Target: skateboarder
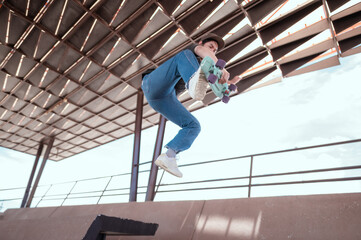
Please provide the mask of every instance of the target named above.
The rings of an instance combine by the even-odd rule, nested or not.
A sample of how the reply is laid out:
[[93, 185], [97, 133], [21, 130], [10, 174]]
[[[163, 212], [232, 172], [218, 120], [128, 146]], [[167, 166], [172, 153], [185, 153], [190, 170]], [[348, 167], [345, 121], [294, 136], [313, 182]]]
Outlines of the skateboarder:
[[[190, 96], [197, 100], [203, 99], [206, 93], [206, 89], [208, 84], [204, 77], [200, 72], [201, 71], [199, 63], [204, 57], [209, 56], [217, 63], [216, 52], [224, 47], [225, 44], [222, 38], [212, 33], [203, 37], [199, 43], [191, 46], [172, 57], [150, 73], [146, 73], [143, 77], [142, 88], [145, 96], [150, 106], [169, 120], [178, 125], [181, 129], [175, 137], [170, 142], [166, 144], [167, 151], [163, 153], [156, 159], [155, 164], [170, 173], [178, 177], [182, 177], [182, 174], [178, 168], [176, 158], [178, 153], [189, 148], [200, 132], [201, 128], [198, 121], [181, 103], [176, 97], [187, 88]], [[229, 74], [227, 70], [223, 68], [220, 83], [232, 83], [234, 84], [241, 79], [237, 76], [229, 82]]]

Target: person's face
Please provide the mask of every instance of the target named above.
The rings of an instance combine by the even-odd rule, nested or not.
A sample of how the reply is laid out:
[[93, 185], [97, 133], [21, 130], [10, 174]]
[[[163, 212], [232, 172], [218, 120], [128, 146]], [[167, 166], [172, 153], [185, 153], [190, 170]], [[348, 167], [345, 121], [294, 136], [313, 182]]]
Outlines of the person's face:
[[216, 53], [218, 49], [218, 43], [215, 41], [209, 41], [204, 44], [202, 44], [202, 45], [210, 50], [214, 53]]

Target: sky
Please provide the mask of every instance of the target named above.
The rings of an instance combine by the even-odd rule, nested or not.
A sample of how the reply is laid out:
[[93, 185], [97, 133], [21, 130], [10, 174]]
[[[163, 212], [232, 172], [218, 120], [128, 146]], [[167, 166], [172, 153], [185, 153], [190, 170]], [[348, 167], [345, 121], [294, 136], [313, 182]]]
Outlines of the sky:
[[[202, 127], [202, 131], [190, 149], [180, 154], [179, 165], [246, 155], [361, 138], [361, 82], [359, 77], [361, 73], [361, 54], [339, 59], [342, 65], [318, 71], [283, 79], [282, 82], [240, 94], [231, 98], [230, 102], [226, 104], [220, 102], [194, 112]], [[42, 196], [51, 184], [62, 183], [51, 187], [48, 194], [68, 193], [76, 180], [116, 175], [130, 172], [133, 148], [133, 135], [121, 139], [74, 156], [59, 162], [48, 161], [43, 173], [36, 196]], [[360, 165], [361, 143], [355, 143], [325, 148], [257, 157], [254, 160], [254, 175], [270, 173], [298, 171], [312, 169]], [[249, 172], [250, 158], [180, 168], [185, 176], [181, 179], [165, 173], [161, 184], [167, 184], [192, 181], [247, 176]], [[30, 155], [0, 147], [0, 189], [24, 188], [28, 181], [35, 157]], [[252, 187], [252, 197], [351, 192], [361, 192], [361, 180], [331, 183], [301, 184], [284, 186]], [[158, 192], [155, 201], [206, 199], [247, 197], [248, 188], [192, 191], [188, 192]], [[352, 170], [284, 177], [262, 178], [253, 179], [253, 183], [306, 180], [318, 178], [361, 176], [361, 170]], [[148, 162], [152, 159], [157, 126], [143, 131], [141, 138], [141, 149], [140, 162]], [[43, 206], [81, 204], [96, 204], [99, 197], [84, 199], [71, 199], [64, 202], [54, 196], [55, 200], [42, 201], [38, 203], [40, 198], [34, 198], [33, 205]], [[25, 189], [7, 191], [0, 191], [0, 211], [19, 207], [21, 200], [1, 202], [1, 199], [22, 198]], [[77, 183], [72, 192], [103, 190], [111, 177]], [[159, 187], [160, 191], [172, 189], [206, 187], [225, 185], [239, 185], [248, 184], [248, 180], [226, 181], [211, 183]], [[130, 186], [130, 176], [114, 176], [106, 189], [126, 188]], [[103, 197], [99, 203], [118, 202], [128, 202], [129, 195], [115, 195], [128, 192], [124, 190], [108, 192], [116, 196]], [[164, 145], [176, 134], [179, 128], [167, 121]], [[139, 173], [139, 186], [147, 186], [148, 173]], [[139, 170], [150, 169], [150, 164], [143, 164]], [[144, 201], [145, 194], [138, 194], [138, 201]], [[158, 182], [163, 171], [159, 170]], [[146, 191], [141, 187], [140, 192]]]

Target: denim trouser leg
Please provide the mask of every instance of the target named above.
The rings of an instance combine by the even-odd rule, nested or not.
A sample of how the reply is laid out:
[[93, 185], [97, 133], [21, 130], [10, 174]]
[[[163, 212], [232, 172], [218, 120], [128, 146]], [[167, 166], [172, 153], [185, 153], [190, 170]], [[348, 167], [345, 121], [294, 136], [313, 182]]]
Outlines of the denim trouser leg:
[[184, 50], [165, 62], [150, 74], [145, 76], [143, 80], [142, 87], [146, 98], [150, 106], [165, 117], [182, 128], [178, 133], [166, 146], [172, 149], [176, 152], [184, 151], [190, 147], [200, 131], [200, 125], [198, 121], [179, 101], [176, 96], [174, 88], [177, 82], [182, 78], [187, 83], [192, 75], [198, 69], [199, 64], [194, 54], [189, 50]]

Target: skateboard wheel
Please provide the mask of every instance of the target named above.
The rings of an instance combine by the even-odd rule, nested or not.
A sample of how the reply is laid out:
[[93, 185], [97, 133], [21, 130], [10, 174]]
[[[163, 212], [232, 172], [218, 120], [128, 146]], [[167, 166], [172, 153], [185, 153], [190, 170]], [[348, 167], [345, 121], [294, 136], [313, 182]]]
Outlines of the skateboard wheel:
[[229, 85], [229, 90], [232, 91], [236, 91], [237, 87], [236, 85], [232, 84]]
[[230, 98], [230, 97], [225, 95], [225, 96], [222, 97], [222, 102], [227, 103], [229, 102]]
[[217, 80], [217, 76], [213, 74], [210, 74], [207, 79], [211, 84], [214, 84]]
[[217, 64], [216, 62], [216, 67], [217, 67], [222, 70], [225, 66], [226, 64], [226, 62], [222, 59], [218, 59]]

